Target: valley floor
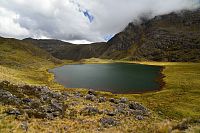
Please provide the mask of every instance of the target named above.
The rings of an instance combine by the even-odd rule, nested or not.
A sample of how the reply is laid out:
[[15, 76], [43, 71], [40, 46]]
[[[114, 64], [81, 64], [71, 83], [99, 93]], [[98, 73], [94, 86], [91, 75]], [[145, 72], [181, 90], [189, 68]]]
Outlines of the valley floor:
[[61, 118], [59, 117], [52, 120], [46, 119], [31, 118], [24, 116], [7, 115], [5, 112], [8, 108], [13, 108], [13, 106], [9, 105], [0, 104], [0, 132], [25, 132], [23, 126], [26, 121], [27, 132], [171, 132], [169, 131], [177, 132], [181, 131], [192, 132], [200, 132], [200, 105], [199, 107], [200, 99], [200, 63], [181, 63], [159, 62], [139, 62], [119, 61], [95, 59], [89, 59], [87, 60], [83, 60], [79, 62], [75, 62], [65, 61], [64, 64], [77, 63], [106, 63], [119, 62], [136, 63], [150, 65], [164, 66], [165, 68], [162, 72], [165, 76], [164, 80], [166, 84], [162, 90], [155, 92], [150, 92], [142, 94], [113, 94], [106, 92], [95, 92], [98, 98], [101, 97], [112, 98], [117, 99], [126, 98], [130, 101], [135, 101], [140, 103], [150, 110], [150, 116], [142, 120], [133, 119], [132, 116], [121, 115], [109, 116], [119, 121], [121, 123], [108, 127], [103, 127], [98, 121], [106, 114], [83, 115], [79, 115], [83, 108], [89, 106], [95, 107], [101, 110], [105, 109], [112, 110], [113, 104], [108, 101], [104, 103], [99, 103], [95, 101], [84, 99], [87, 95], [88, 91], [84, 89], [76, 89], [72, 90], [64, 88], [60, 85], [54, 82], [53, 74], [48, 73], [48, 69], [55, 67], [57, 65], [47, 62], [43, 62], [38, 63], [32, 67], [15, 68], [3, 65], [0, 65], [0, 81], [6, 80], [14, 84], [26, 84], [38, 86], [47, 86], [56, 92], [65, 92], [69, 94], [69, 98], [64, 102], [70, 105], [66, 113], [66, 117]]

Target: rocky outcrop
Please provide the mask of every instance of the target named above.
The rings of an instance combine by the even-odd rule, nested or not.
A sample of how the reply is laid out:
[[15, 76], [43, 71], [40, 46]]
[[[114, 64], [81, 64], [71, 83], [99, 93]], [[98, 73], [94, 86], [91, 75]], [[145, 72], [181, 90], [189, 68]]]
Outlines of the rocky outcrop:
[[40, 118], [44, 118], [53, 119], [53, 118], [58, 116], [62, 116], [65, 111], [66, 107], [65, 103], [64, 105], [64, 100], [68, 99], [67, 98], [66, 96], [56, 92], [51, 91], [48, 87], [36, 86], [31, 86], [27, 85], [21, 86], [13, 85], [6, 81], [4, 81], [0, 83], [0, 102], [7, 105], [12, 105], [16, 108], [13, 108], [9, 109], [5, 112], [10, 115], [19, 115], [26, 114], [30, 117]]
[[15, 85], [6, 81], [2, 81], [4, 82], [0, 82], [0, 105], [11, 105], [3, 112], [9, 115], [14, 115], [17, 117], [22, 115], [27, 116], [30, 118], [45, 119], [53, 120], [57, 117], [62, 118], [76, 119], [78, 115], [79, 116], [86, 117], [88, 116], [93, 117], [97, 117], [101, 118], [99, 121], [100, 125], [103, 127], [117, 126], [120, 122], [121, 119], [128, 117], [129, 119], [138, 120], [148, 119], [150, 115], [150, 111], [145, 107], [143, 105], [133, 101], [129, 101], [128, 99], [124, 98], [118, 98], [120, 99], [112, 98], [109, 99], [101, 95], [92, 90], [88, 90], [88, 94], [83, 94], [79, 92], [74, 92], [70, 93], [64, 92], [55, 92], [46, 86]]

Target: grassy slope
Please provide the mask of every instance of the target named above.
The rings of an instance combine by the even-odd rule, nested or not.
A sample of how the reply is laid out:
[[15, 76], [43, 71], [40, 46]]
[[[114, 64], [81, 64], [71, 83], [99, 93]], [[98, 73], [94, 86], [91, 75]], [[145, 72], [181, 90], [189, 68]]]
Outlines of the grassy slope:
[[[100, 92], [101, 94], [105, 94], [109, 97], [127, 97], [133, 100], [138, 101], [144, 104], [149, 108], [154, 111], [153, 114], [154, 118], [140, 122], [130, 121], [131, 120], [124, 121], [122, 125], [118, 127], [115, 127], [104, 130], [105, 132], [118, 131], [130, 131], [139, 130], [142, 132], [153, 131], [160, 127], [161, 131], [165, 131], [165, 127], [162, 123], [162, 120], [166, 119], [170, 119], [173, 121], [181, 121], [181, 119], [191, 117], [194, 119], [200, 118], [200, 109], [199, 105], [200, 101], [200, 64], [190, 63], [165, 63], [143, 62], [143, 64], [154, 65], [160, 65], [165, 66], [166, 69], [164, 70], [166, 86], [162, 91], [135, 95], [134, 94], [124, 95], [113, 95], [109, 93]], [[14, 83], [24, 83], [40, 85], [47, 85], [53, 88], [61, 89], [62, 87], [53, 82], [53, 76], [46, 71], [48, 69], [54, 67], [58, 65], [58, 61], [52, 57], [47, 53], [35, 47], [30, 44], [25, 44], [20, 41], [15, 40], [11, 39], [8, 41], [3, 40], [5, 39], [0, 39], [0, 80], [8, 80]], [[98, 115], [97, 117], [83, 118], [88, 120], [88, 124], [80, 124], [75, 121], [67, 119], [58, 119], [51, 121], [44, 122], [43, 120], [33, 119], [29, 119], [29, 132], [49, 132], [50, 130], [55, 132], [58, 131], [63, 131], [63, 127], [69, 125], [74, 128], [70, 128], [69, 131], [79, 132], [83, 132], [94, 131], [97, 127], [96, 122], [99, 117]], [[11, 132], [9, 131], [21, 132], [20, 127], [20, 122], [13, 117], [12, 116], [6, 117], [0, 113], [0, 132]], [[80, 63], [92, 63], [99, 62], [108, 63], [114, 61], [93, 59], [92, 61], [90, 60], [83, 61]], [[0, 112], [3, 112], [6, 107], [1, 105]], [[82, 103], [87, 104], [87, 101], [78, 101]], [[99, 107], [101, 108], [107, 107], [105, 106]], [[157, 128], [156, 123], [159, 123]]]
[[55, 83], [52, 82], [53, 76], [47, 72], [47, 69], [54, 67], [63, 63], [59, 60], [52, 57], [51, 55], [44, 51], [28, 43], [24, 43], [21, 41], [13, 39], [8, 39], [0, 38], [0, 71], [1, 75], [0, 76], [0, 80], [7, 80], [14, 83], [26, 84], [24, 83], [33, 84], [47, 85], [51, 86]]

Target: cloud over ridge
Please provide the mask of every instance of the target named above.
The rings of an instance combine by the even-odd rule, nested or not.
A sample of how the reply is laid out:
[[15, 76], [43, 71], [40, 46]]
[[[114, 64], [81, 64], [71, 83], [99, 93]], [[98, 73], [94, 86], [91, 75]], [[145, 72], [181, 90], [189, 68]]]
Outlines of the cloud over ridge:
[[91, 42], [102, 41], [106, 41], [107, 37], [112, 36], [118, 32], [124, 29], [127, 24], [132, 21], [139, 18], [142, 14], [147, 13], [151, 13], [149, 17], [153, 17], [157, 15], [165, 14], [174, 11], [178, 11], [184, 9], [194, 9], [200, 7], [200, 1], [198, 0], [133, 0], [41, 0], [0, 0], [0, 36], [9, 37], [13, 37], [21, 39], [26, 37], [41, 38], [53, 38], [63, 40], [86, 40]]

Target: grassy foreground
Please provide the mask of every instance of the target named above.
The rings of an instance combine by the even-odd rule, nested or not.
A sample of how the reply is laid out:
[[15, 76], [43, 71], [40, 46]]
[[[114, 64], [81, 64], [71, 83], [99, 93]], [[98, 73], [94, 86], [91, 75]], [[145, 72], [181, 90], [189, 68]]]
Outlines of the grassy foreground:
[[[169, 132], [172, 127], [184, 119], [187, 119], [190, 126], [191, 127], [185, 131], [190, 132], [200, 132], [199, 122], [195, 122], [200, 119], [200, 63], [182, 63], [148, 62], [127, 62], [130, 63], [138, 63], [150, 65], [165, 66], [163, 73], [166, 77], [164, 79], [166, 86], [160, 91], [141, 94], [123, 94], [114, 95], [110, 93], [103, 92], [99, 92], [99, 94], [107, 97], [116, 97], [114, 98], [126, 97], [130, 100], [140, 102], [152, 111], [152, 116], [148, 119], [141, 121], [136, 121], [129, 118], [124, 118], [121, 125], [115, 127], [100, 129], [97, 121], [103, 116], [99, 115], [90, 117], [91, 116], [80, 116], [74, 113], [85, 105], [92, 104], [91, 102], [81, 99], [69, 99], [65, 102], [75, 102], [79, 104], [76, 107], [71, 109], [74, 114], [69, 114], [71, 118], [59, 118], [52, 120], [47, 120], [31, 118], [31, 119], [22, 117], [8, 116], [3, 113], [10, 105], [0, 105], [0, 132], [24, 132], [21, 127], [21, 123], [25, 120], [29, 122], [29, 128], [28, 132]], [[62, 65], [62, 62], [54, 58], [47, 53], [29, 44], [25, 44], [19, 41], [10, 39], [9, 43], [3, 39], [0, 39], [0, 80], [7, 80], [15, 84], [21, 84], [44, 85], [51, 87], [54, 91], [69, 91], [69, 89], [65, 89], [53, 81], [53, 75], [47, 72], [48, 69], [61, 65]], [[118, 61], [94, 59], [84, 60], [75, 63], [101, 63], [124, 62], [128, 61]], [[111, 107], [109, 103], [99, 104], [95, 103], [98, 108], [102, 109]], [[86, 90], [78, 89], [81, 93], [85, 94]], [[74, 63], [65, 61], [64, 63]]]
[[196, 118], [200, 118], [200, 105], [199, 107], [200, 99], [200, 63], [187, 63], [165, 62], [142, 62], [120, 61], [105, 60], [97, 59], [92, 59], [90, 60], [85, 60], [85, 63], [109, 63], [116, 62], [133, 63], [149, 65], [162, 66], [164, 66], [164, 69], [162, 73], [165, 77], [164, 78], [164, 82], [166, 83], [162, 90], [155, 92], [150, 92], [142, 94], [122, 94], [114, 95], [112, 96], [119, 97], [125, 97], [145, 103], [148, 107], [160, 114], [164, 118], [166, 118], [180, 120], [187, 117]]
[[[85, 60], [85, 63], [101, 63], [99, 62], [106, 63], [118, 62], [133, 63], [149, 65], [162, 66], [165, 68], [162, 73], [165, 77], [164, 79], [165, 85], [162, 90], [155, 92], [150, 92], [142, 94], [125, 94], [111, 95], [117, 98], [122, 97], [126, 97], [133, 100], [138, 101], [145, 104], [146, 106], [156, 112], [160, 118], [171, 120], [180, 121], [184, 119], [192, 119], [199, 120], [200, 118], [200, 105], [199, 107], [200, 99], [200, 63], [188, 63], [166, 62], [142, 62], [120, 61], [104, 60], [98, 59], [93, 59], [89, 60]], [[198, 131], [195, 132], [200, 131], [200, 125], [198, 125], [197, 130]]]
[[187, 117], [196, 118], [200, 118], [200, 105], [199, 107], [200, 99], [200, 63], [169, 63], [141, 62], [139, 63], [150, 65], [155, 65], [164, 66], [165, 68], [163, 72], [165, 76], [164, 80], [166, 84], [162, 90], [157, 92], [148, 93], [142, 94], [137, 97], [141, 102], [145, 102], [147, 106], [151, 108], [155, 111], [161, 114], [163, 117], [171, 119], [177, 119], [179, 120]]

